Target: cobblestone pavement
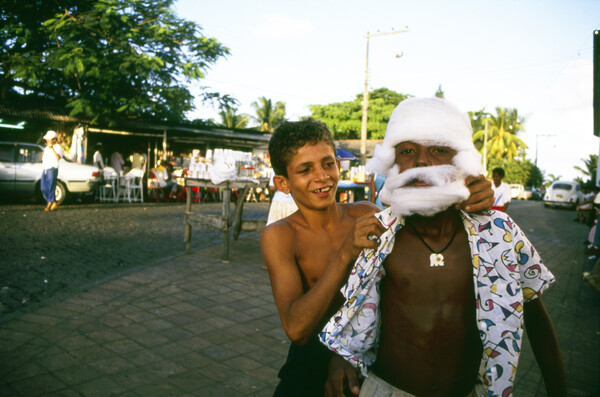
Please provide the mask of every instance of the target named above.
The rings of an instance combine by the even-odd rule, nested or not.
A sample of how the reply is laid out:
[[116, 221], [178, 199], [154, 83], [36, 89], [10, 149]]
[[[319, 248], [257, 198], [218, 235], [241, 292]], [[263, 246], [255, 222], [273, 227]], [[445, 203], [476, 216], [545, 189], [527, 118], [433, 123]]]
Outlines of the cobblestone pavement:
[[[41, 290], [40, 302], [23, 305], [0, 318], [0, 396], [271, 396], [277, 381], [276, 375], [290, 344], [281, 329], [258, 246], [258, 233], [246, 233], [231, 245], [231, 263], [220, 263], [219, 233], [195, 229], [192, 255], [183, 254], [183, 205], [155, 204], [116, 206], [94, 204], [65, 206], [55, 213], [47, 214], [33, 206], [19, 205], [0, 206], [2, 236], [19, 235], [1, 243], [0, 281], [7, 281], [5, 268], [17, 269], [25, 264], [36, 269], [22, 276], [24, 281], [39, 273], [70, 281], [55, 291], [50, 289], [52, 277]], [[583, 255], [583, 241], [587, 235], [588, 228], [573, 221], [574, 211], [544, 209], [540, 202], [515, 202], [508, 211], [531, 239], [559, 281], [544, 296], [545, 303], [555, 323], [567, 372], [569, 396], [600, 396], [600, 297], [583, 283], [580, 273], [591, 268], [593, 262]], [[515, 384], [515, 397], [546, 396], [539, 369], [525, 341]], [[248, 204], [245, 214], [262, 218], [266, 213], [266, 204]], [[218, 212], [221, 206], [208, 204], [202, 210]], [[74, 278], [66, 274], [80, 268], [87, 270]], [[56, 266], [45, 274], [48, 262]]]
[[[0, 316], [29, 309], [40, 302], [68, 294], [125, 270], [154, 263], [158, 260], [181, 254], [185, 247], [183, 242], [185, 205], [180, 203], [145, 203], [141, 204], [76, 204], [60, 206], [55, 212], [43, 212], [43, 206], [32, 204], [0, 205], [0, 308]], [[195, 250], [217, 244], [222, 240], [220, 232], [202, 229], [201, 237], [193, 240], [192, 250]], [[244, 214], [246, 218], [255, 219], [266, 218], [269, 203], [247, 203]], [[194, 212], [220, 213], [222, 207], [221, 203], [194, 204]]]

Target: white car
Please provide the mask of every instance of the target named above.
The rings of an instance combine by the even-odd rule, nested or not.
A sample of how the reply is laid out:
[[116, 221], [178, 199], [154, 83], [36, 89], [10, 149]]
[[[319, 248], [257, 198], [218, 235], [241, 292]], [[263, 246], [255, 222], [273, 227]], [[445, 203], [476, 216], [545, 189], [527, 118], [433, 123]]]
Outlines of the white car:
[[[42, 159], [44, 147], [36, 144], [17, 142], [0, 142], [0, 197], [5, 198], [23, 196], [37, 199], [41, 199], [40, 182], [42, 171]], [[58, 179], [56, 189], [56, 201], [60, 203], [68, 196], [75, 193], [86, 194], [92, 194], [97, 190], [99, 171], [97, 167], [76, 163], [61, 158], [59, 162]]]
[[574, 208], [582, 201], [583, 197], [583, 193], [582, 193], [578, 182], [570, 181], [555, 181], [547, 190], [544, 199], [544, 206], [556, 206]]
[[509, 187], [510, 187], [511, 195], [511, 199], [525, 200], [529, 200], [532, 196], [532, 192], [527, 190], [526, 190], [524, 186], [520, 184], [510, 184]]

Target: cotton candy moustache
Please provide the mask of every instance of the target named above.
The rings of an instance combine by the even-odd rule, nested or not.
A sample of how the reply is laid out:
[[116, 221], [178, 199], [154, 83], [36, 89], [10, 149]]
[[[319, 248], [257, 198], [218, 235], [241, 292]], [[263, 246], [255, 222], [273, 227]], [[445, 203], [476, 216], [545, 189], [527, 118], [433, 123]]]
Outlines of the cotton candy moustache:
[[[464, 183], [465, 178], [458, 168], [452, 165], [435, 166], [415, 168], [399, 173], [396, 165], [389, 172], [385, 183], [380, 193], [381, 201], [390, 205], [395, 215], [402, 216], [417, 214], [425, 216], [431, 216], [444, 210], [452, 205], [463, 201], [469, 197], [469, 192]], [[430, 186], [415, 187], [410, 186], [416, 181], [425, 183]]]

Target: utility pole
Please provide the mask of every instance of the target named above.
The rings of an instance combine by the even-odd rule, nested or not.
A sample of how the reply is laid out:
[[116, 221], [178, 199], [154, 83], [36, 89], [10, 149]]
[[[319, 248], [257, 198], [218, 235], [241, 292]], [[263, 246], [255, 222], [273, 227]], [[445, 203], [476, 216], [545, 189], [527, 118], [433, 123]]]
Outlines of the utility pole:
[[488, 118], [486, 118], [485, 121], [484, 139], [483, 152], [483, 157], [482, 162], [483, 160], [483, 166], [485, 175], [487, 175], [487, 150], [488, 130]]
[[399, 33], [408, 32], [408, 28], [400, 30], [387, 32], [372, 34], [366, 33], [366, 53], [365, 76], [364, 89], [362, 105], [361, 142], [360, 150], [361, 156], [361, 163], [364, 165], [366, 162], [366, 145], [368, 125], [368, 105], [369, 99], [368, 84], [369, 74], [368, 70], [369, 54], [369, 41], [370, 37], [374, 37], [378, 36], [394, 34]]

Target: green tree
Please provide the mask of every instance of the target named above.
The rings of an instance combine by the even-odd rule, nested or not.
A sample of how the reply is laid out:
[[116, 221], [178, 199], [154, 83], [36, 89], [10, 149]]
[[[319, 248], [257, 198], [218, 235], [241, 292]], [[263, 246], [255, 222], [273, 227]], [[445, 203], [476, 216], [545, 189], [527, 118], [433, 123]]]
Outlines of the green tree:
[[562, 176], [560, 175], [555, 175], [551, 173], [552, 174], [548, 174], [544, 181], [544, 186], [549, 186], [554, 182], [561, 179]]
[[531, 163], [531, 167], [528, 179], [526, 181], [525, 186], [529, 186], [537, 188], [543, 186], [545, 177], [544, 174], [535, 164]]
[[240, 128], [238, 129], [246, 128], [249, 122], [249, 116], [246, 114], [237, 114], [237, 109], [229, 106], [222, 106], [219, 115], [221, 119], [221, 125], [228, 128]]
[[[0, 10], [0, 18], [3, 22], [0, 27], [0, 99], [37, 104], [49, 104], [69, 108], [71, 116], [88, 117], [95, 120], [112, 121], [121, 118], [142, 118], [166, 121], [178, 121], [184, 119], [185, 113], [193, 108], [193, 97], [188, 88], [191, 82], [202, 79], [208, 68], [230, 51], [215, 39], [203, 35], [199, 24], [176, 17], [172, 8], [174, 0], [101, 0], [95, 1], [73, 0], [34, 1], [6, 0]], [[204, 93], [202, 99], [228, 103], [231, 98], [213, 93]]]
[[598, 155], [594, 154], [590, 154], [588, 159], [582, 159], [583, 163], [584, 161], [585, 168], [578, 166], [574, 166], [575, 169], [583, 174], [587, 177], [586, 181], [585, 179], [580, 177], [576, 178], [579, 183], [583, 186], [594, 187], [596, 182], [596, 177], [598, 161]]
[[[324, 122], [330, 129], [335, 139], [360, 139], [362, 116], [362, 104], [363, 94], [357, 94], [355, 101], [342, 102], [325, 105], [310, 105], [311, 117]], [[380, 88], [369, 92], [368, 123], [368, 128], [367, 139], [382, 139], [385, 134], [385, 129], [390, 116], [394, 108], [403, 100], [410, 96], [403, 94], [384, 88]]]
[[[483, 126], [479, 124], [473, 136], [473, 141], [479, 150], [483, 152], [483, 148], [485, 137], [485, 122], [487, 119], [488, 125], [487, 148], [487, 154], [488, 158], [503, 159], [511, 160], [517, 157], [520, 148], [526, 149], [527, 147], [524, 141], [517, 137], [518, 133], [523, 130], [524, 118], [518, 115], [517, 109], [513, 109], [496, 107], [496, 115], [490, 115], [479, 120], [482, 122]], [[482, 116], [486, 113], [482, 112]]]
[[492, 176], [492, 170], [497, 167], [503, 168], [505, 172], [504, 182], [511, 184], [519, 184], [526, 185], [531, 173], [531, 168], [533, 165], [529, 160], [515, 160], [497, 159], [493, 158], [488, 161], [487, 165], [488, 175]]
[[443, 98], [445, 97], [445, 93], [442, 89], [441, 83], [438, 87], [438, 88], [434, 95], [438, 98]]
[[258, 101], [252, 102], [252, 106], [255, 110], [257, 116], [253, 118], [258, 124], [260, 131], [267, 132], [272, 132], [278, 126], [285, 121], [286, 111], [284, 102], [277, 101], [274, 107], [271, 99], [264, 97], [260, 97]]

